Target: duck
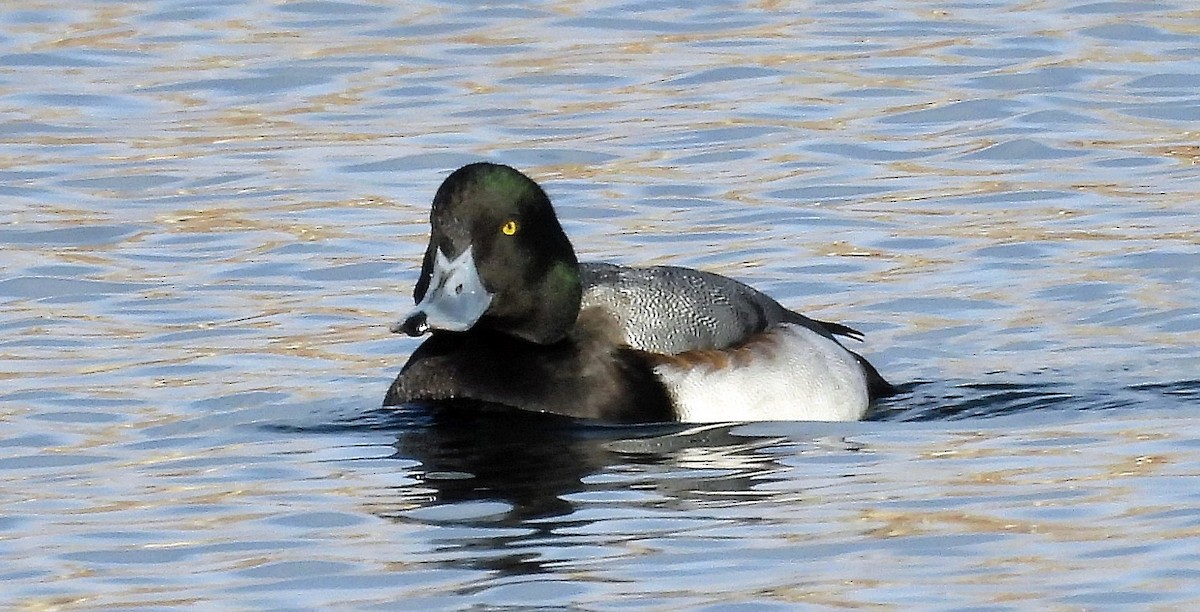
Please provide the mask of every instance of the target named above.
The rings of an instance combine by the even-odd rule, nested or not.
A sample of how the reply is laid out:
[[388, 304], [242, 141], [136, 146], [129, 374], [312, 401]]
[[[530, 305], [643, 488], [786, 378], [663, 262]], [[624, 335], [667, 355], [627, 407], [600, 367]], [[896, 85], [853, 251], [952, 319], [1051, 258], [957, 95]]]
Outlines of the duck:
[[672, 422], [705, 423], [756, 421], [847, 421], [863, 419], [874, 402], [897, 392], [864, 357], [844, 346], [841, 339], [863, 340], [862, 334], [849, 326], [807, 318], [742, 282], [710, 272], [675, 266], [636, 267], [579, 261], [544, 189], [524, 173], [507, 165], [479, 161], [449, 173], [434, 195], [430, 215], [430, 234], [413, 294], [415, 307], [389, 330], [413, 337], [428, 336], [411, 355], [385, 394], [384, 407], [423, 404], [513, 409], [616, 424]]

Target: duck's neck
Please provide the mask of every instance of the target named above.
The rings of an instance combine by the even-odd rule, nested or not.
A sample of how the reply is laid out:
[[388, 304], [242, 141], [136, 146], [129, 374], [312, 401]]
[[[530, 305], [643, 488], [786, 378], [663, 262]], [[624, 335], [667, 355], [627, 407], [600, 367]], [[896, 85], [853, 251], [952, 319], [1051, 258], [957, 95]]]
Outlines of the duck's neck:
[[554, 262], [539, 282], [528, 293], [516, 301], [524, 302], [524, 308], [513, 317], [499, 317], [490, 322], [489, 326], [508, 335], [530, 342], [543, 345], [553, 344], [564, 339], [575, 324], [579, 314], [582, 292], [582, 285], [577, 264], [573, 259]]

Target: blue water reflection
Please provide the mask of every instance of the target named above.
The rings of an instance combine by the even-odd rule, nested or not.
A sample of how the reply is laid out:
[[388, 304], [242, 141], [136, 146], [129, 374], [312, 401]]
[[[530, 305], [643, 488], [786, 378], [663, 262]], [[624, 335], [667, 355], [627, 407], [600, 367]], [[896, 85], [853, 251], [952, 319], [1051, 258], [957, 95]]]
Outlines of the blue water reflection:
[[[783, 606], [1009, 609], [1114, 605], [1190, 609], [1200, 600], [1200, 497], [1193, 486], [1200, 461], [1197, 200], [1200, 41], [1185, 3], [1053, 1], [1027, 4], [773, 3], [542, 2], [511, 7], [458, 2], [66, 2], [0, 10], [0, 395], [1, 603], [14, 608], [355, 608]], [[515, 164], [545, 184], [584, 259], [699, 267], [745, 280], [814, 317], [847, 322], [868, 334], [863, 351], [905, 390], [864, 422], [731, 424], [708, 427], [615, 428], [523, 418], [438, 420], [418, 407], [382, 412], [378, 400], [416, 343], [386, 330], [410, 302], [433, 192], [449, 170], [479, 159]]]

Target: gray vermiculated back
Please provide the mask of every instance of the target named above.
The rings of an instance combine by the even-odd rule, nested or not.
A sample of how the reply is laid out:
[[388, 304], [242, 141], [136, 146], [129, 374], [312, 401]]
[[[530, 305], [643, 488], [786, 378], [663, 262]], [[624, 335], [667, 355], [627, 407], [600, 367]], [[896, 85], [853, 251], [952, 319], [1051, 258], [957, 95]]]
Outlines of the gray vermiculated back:
[[727, 348], [745, 341], [752, 335], [780, 322], [793, 322], [808, 325], [808, 320], [786, 309], [766, 295], [742, 283], [716, 274], [685, 268], [666, 266], [632, 268], [603, 263], [581, 263], [580, 269], [583, 285], [582, 307], [602, 307], [614, 315], [623, 329], [630, 347], [650, 352], [676, 354], [690, 350]]

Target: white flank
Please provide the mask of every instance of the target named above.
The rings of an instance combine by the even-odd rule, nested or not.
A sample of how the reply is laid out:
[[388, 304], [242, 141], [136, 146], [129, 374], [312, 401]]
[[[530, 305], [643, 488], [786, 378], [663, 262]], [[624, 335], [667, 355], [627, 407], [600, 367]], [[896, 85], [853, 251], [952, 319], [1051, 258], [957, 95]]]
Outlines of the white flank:
[[764, 421], [777, 420], [810, 421], [847, 421], [860, 419], [868, 409], [869, 398], [865, 373], [853, 355], [835, 341], [800, 326], [786, 324], [770, 332], [772, 338], [759, 346], [747, 347], [751, 354], [731, 357], [728, 366], [661, 364], [655, 370], [674, 399], [682, 422]]

